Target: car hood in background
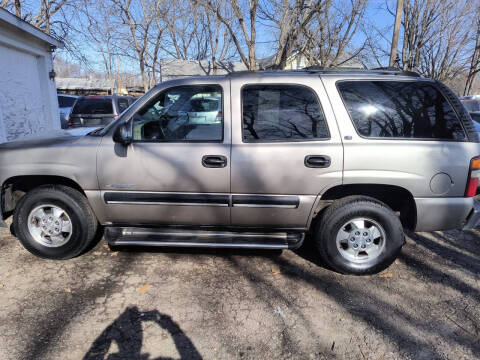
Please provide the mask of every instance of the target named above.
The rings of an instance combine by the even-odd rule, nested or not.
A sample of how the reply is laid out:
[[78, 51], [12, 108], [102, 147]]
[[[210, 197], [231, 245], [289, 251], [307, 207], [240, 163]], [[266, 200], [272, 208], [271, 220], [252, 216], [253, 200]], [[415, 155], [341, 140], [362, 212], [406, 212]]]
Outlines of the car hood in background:
[[[15, 150], [22, 149], [43, 148], [47, 148], [67, 146], [75, 145], [75, 143], [82, 142], [82, 136], [79, 134], [71, 134], [65, 130], [58, 130], [51, 133], [38, 136], [34, 136], [15, 141], [12, 141], [0, 144], [0, 150]], [[90, 132], [96, 128], [88, 128]], [[88, 142], [91, 143], [90, 139]]]

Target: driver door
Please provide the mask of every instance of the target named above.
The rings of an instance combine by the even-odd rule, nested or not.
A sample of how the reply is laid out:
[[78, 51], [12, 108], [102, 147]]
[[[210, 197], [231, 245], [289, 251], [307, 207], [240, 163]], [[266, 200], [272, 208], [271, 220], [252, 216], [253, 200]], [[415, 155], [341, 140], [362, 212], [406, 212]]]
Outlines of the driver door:
[[[197, 82], [197, 85], [181, 85], [160, 90], [152, 99], [140, 107], [129, 121], [133, 121], [133, 141], [128, 147], [113, 142], [111, 134], [104, 136], [98, 154], [97, 170], [103, 208], [103, 222], [115, 224], [142, 225], [230, 225], [229, 195], [230, 191], [230, 98], [228, 81], [220, 81], [214, 84]], [[202, 117], [202, 102], [208, 103], [215, 100], [221, 103], [222, 109], [218, 116], [213, 117], [208, 114]], [[196, 112], [195, 118], [189, 115]], [[198, 121], [198, 118], [211, 120]]]

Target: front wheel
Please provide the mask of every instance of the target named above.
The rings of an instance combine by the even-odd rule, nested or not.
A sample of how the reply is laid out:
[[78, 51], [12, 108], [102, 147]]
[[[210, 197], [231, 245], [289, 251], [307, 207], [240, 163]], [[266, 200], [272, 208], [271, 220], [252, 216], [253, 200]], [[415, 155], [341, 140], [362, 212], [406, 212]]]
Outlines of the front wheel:
[[30, 191], [21, 198], [15, 209], [12, 223], [14, 232], [26, 249], [35, 255], [46, 258], [55, 259], [68, 259], [79, 255], [91, 242], [97, 229], [97, 221], [85, 197], [78, 191], [69, 187], [58, 185], [45, 185]]
[[397, 257], [405, 241], [403, 228], [399, 219], [391, 209], [376, 199], [365, 196], [350, 196], [339, 200], [326, 209], [315, 231], [315, 243], [323, 261], [336, 271], [341, 273], [358, 275], [376, 273], [388, 267]]

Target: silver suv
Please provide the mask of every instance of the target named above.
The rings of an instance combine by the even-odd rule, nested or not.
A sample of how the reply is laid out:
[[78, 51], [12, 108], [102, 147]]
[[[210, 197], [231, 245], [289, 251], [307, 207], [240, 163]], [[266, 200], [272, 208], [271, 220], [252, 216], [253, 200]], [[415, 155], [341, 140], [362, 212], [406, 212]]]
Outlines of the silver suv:
[[475, 227], [480, 217], [475, 199], [480, 173], [480, 144], [468, 113], [450, 89], [438, 82], [401, 71], [367, 71], [308, 70], [293, 72], [249, 72], [218, 76], [186, 78], [157, 85], [131, 106], [114, 122], [83, 137], [66, 137], [7, 143], [0, 146], [1, 211], [4, 219], [13, 214], [12, 231], [30, 252], [46, 258], [65, 259], [82, 254], [100, 228], [110, 245], [264, 248], [279, 249], [300, 247], [308, 231], [324, 262], [337, 272], [359, 274], [378, 272], [393, 263], [404, 243], [404, 230], [427, 231]]

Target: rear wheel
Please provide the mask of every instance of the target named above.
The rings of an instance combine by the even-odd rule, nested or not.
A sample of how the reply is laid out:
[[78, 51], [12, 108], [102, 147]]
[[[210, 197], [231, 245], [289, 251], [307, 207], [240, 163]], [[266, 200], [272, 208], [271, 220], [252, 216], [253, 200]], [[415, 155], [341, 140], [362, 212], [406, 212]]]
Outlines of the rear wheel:
[[404, 243], [404, 235], [402, 226], [400, 221], [393, 211], [384, 204], [373, 198], [362, 196], [350, 196], [339, 200], [326, 209], [315, 230], [315, 243], [323, 261], [336, 271], [347, 274], [369, 274], [378, 272], [389, 266], [397, 257]]
[[67, 259], [79, 255], [91, 242], [97, 229], [97, 221], [85, 197], [79, 191], [65, 186], [55, 185], [45, 185], [32, 190], [22, 197], [16, 207], [12, 224], [14, 232], [26, 249], [35, 255], [46, 258], [55, 259]]

